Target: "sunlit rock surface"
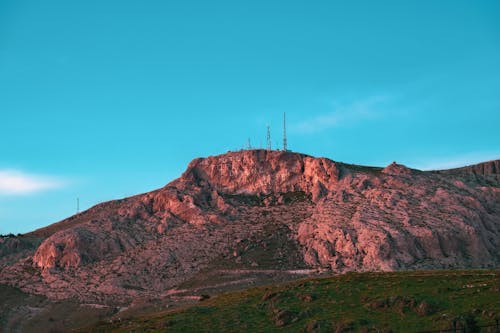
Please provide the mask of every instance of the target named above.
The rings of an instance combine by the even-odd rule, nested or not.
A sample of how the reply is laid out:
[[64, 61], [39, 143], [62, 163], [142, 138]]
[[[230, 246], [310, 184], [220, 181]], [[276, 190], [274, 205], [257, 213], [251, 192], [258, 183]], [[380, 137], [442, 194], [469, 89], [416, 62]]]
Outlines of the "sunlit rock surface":
[[473, 166], [450, 170], [424, 172], [393, 163], [384, 168], [362, 167], [290, 152], [249, 150], [193, 160], [182, 176], [158, 190], [124, 199], [103, 203], [63, 221], [31, 233], [29, 246], [12, 240], [0, 242], [0, 282], [19, 287], [26, 292], [42, 294], [52, 298], [74, 297], [89, 302], [127, 302], [141, 295], [166, 295], [173, 288], [203, 272], [227, 269], [292, 271], [297, 270], [324, 270], [333, 272], [447, 268], [500, 267], [500, 161], [491, 161]]

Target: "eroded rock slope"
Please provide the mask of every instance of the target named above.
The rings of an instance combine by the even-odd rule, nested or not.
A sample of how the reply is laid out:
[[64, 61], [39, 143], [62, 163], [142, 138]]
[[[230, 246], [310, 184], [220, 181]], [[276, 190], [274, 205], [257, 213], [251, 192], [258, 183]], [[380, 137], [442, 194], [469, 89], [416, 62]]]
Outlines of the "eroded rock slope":
[[193, 160], [181, 177], [158, 190], [128, 198], [101, 204], [61, 222], [31, 233], [42, 244], [21, 250], [0, 268], [0, 283], [16, 286], [29, 293], [42, 294], [52, 298], [75, 297], [85, 302], [106, 303], [126, 303], [140, 296], [160, 297], [206, 272], [238, 271], [249, 272], [328, 270], [336, 272], [433, 268], [500, 267], [500, 191], [499, 160], [465, 168], [444, 171], [422, 172], [394, 163], [384, 168], [360, 167], [290, 152], [250, 150]]

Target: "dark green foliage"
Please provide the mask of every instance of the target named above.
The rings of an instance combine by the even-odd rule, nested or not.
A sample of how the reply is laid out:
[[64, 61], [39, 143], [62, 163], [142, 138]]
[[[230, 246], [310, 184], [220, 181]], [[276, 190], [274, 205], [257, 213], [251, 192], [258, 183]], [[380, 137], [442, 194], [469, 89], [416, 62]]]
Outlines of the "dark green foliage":
[[225, 194], [221, 194], [222, 197], [230, 202], [234, 203], [235, 204], [241, 204], [251, 206], [258, 206], [262, 205], [262, 200], [259, 196], [255, 195], [245, 194], [227, 194], [223, 193]]
[[290, 192], [282, 193], [281, 195], [283, 199], [283, 203], [287, 204], [291, 204], [296, 202], [300, 202], [304, 201], [311, 200], [311, 194], [307, 193], [303, 191], [293, 191], [295, 192]]

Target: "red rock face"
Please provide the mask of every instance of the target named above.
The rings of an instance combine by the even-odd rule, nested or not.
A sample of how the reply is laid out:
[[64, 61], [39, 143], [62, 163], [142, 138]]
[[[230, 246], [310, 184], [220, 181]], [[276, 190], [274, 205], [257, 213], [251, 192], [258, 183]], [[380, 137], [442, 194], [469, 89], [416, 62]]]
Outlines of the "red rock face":
[[314, 158], [304, 155], [294, 153], [260, 150], [251, 150], [203, 159], [197, 159], [190, 163], [188, 169], [183, 175], [183, 180], [197, 184], [203, 187], [209, 186], [220, 192], [236, 194], [260, 194], [283, 193], [301, 191], [312, 194], [315, 201], [333, 189], [339, 178], [339, 170], [334, 162], [324, 158]]
[[434, 172], [421, 172], [394, 163], [383, 169], [356, 166], [289, 152], [250, 150], [193, 160], [182, 176], [161, 189], [126, 199], [101, 204], [75, 216], [32, 234], [46, 239], [38, 248], [16, 263], [7, 265], [0, 273], [0, 282], [16, 285], [26, 291], [40, 293], [57, 298], [78, 297], [86, 301], [101, 302], [122, 300], [149, 293], [160, 294], [195, 276], [201, 271], [224, 269], [227, 265], [249, 270], [262, 269], [287, 270], [314, 268], [338, 272], [429, 268], [500, 267], [500, 188], [498, 160], [466, 168]]

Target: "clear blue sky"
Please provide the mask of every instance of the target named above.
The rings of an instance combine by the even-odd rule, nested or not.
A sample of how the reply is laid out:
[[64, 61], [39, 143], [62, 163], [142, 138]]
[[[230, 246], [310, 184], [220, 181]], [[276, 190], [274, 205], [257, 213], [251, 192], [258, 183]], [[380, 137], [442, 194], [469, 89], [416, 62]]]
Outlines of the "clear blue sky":
[[274, 146], [281, 138], [281, 113], [287, 112], [289, 149], [344, 162], [382, 166], [394, 161], [422, 169], [452, 167], [500, 157], [500, 1], [168, 1], [44, 1], [0, 0], [0, 233], [25, 232], [65, 218], [75, 212], [77, 196], [83, 210], [99, 202], [155, 189], [178, 177], [191, 159], [242, 148], [249, 137], [255, 146], [265, 143], [266, 123], [270, 123]]

